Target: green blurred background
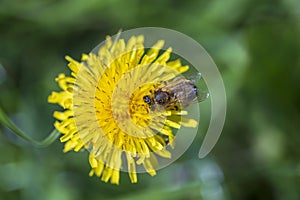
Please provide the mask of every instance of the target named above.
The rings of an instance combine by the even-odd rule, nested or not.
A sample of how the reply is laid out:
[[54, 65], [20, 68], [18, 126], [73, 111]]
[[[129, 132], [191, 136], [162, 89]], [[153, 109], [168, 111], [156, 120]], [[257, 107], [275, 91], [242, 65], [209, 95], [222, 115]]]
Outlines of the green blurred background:
[[130, 0], [126, 1], [116, 0], [89, 1], [73, 0], [64, 1], [52, 0], [25, 0], [21, 1], [0, 0], [0, 105], [19, 126], [34, 138], [42, 139], [52, 130], [54, 120], [51, 113], [59, 106], [47, 104], [47, 98], [51, 91], [59, 89], [54, 80], [59, 72], [69, 73], [63, 56], [68, 55], [80, 60], [80, 54], [88, 52], [104, 39], [105, 35], [113, 35], [121, 28], [125, 30], [138, 27], [151, 26], [170, 28], [187, 34], [202, 44], [215, 61], [224, 79], [228, 100], [228, 107], [226, 122], [221, 138], [209, 156], [200, 160], [197, 155], [209, 118], [207, 102], [203, 104], [204, 116], [201, 116], [204, 124], [191, 147], [178, 161], [158, 172], [157, 176], [151, 177], [146, 174], [139, 175], [138, 184], [131, 184], [127, 175], [122, 173], [120, 186], [105, 184], [95, 177], [89, 178], [88, 152], [62, 154], [63, 144], [57, 141], [48, 148], [38, 149], [21, 140], [5, 128], [0, 125], [0, 199], [48, 200], [113, 199], [202, 199], [208, 200], [247, 199], [278, 199], [287, 200], [300, 199], [300, 137], [299, 133], [300, 125], [300, 2], [296, 0], [230, 0], [226, 1], [218, 0], [206, 1], [202, 0], [182, 1], [178, 0], [152, 1]]

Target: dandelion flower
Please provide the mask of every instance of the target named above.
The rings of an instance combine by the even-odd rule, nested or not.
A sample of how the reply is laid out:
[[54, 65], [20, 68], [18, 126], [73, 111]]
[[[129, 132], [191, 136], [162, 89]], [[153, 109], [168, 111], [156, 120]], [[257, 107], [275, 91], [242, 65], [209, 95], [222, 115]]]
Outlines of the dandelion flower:
[[54, 112], [54, 116], [57, 120], [53, 126], [62, 134], [61, 141], [65, 143], [64, 152], [73, 151], [77, 152], [84, 149], [89, 150], [89, 162], [91, 167], [90, 176], [95, 175], [105, 182], [109, 181], [113, 184], [119, 184], [120, 170], [127, 171], [132, 184], [137, 182], [137, 167], [142, 166], [151, 176], [155, 175], [158, 162], [156, 157], [171, 158], [171, 153], [167, 149], [168, 144], [174, 149], [174, 131], [182, 126], [194, 127], [198, 124], [195, 120], [183, 117], [188, 113], [180, 108], [169, 108], [163, 111], [152, 112], [150, 106], [142, 99], [146, 95], [153, 96], [153, 91], [161, 85], [163, 81], [169, 80], [188, 70], [189, 66], [183, 66], [179, 60], [169, 61], [172, 49], [161, 52], [164, 43], [161, 39], [148, 50], [143, 46], [144, 36], [132, 36], [127, 43], [122, 39], [113, 40], [108, 36], [104, 44], [95, 53], [83, 54], [80, 63], [68, 56], [65, 56], [72, 75], [59, 74], [56, 80], [63, 91], [51, 93], [47, 102], [59, 104], [64, 110]]

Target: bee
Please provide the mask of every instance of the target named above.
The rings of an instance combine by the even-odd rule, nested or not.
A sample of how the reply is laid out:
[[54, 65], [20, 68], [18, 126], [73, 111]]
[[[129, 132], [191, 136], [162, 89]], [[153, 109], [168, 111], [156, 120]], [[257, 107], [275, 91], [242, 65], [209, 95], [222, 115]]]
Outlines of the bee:
[[195, 84], [201, 77], [201, 73], [197, 73], [194, 81], [186, 79], [182, 76], [176, 77], [167, 82], [168, 81], [162, 81], [162, 87], [155, 89], [153, 95], [145, 95], [143, 98], [144, 102], [148, 104], [152, 111], [159, 109], [163, 109], [172, 108], [179, 109], [178, 106], [180, 106], [180, 108], [184, 108], [195, 102], [200, 102], [209, 97], [209, 93], [200, 91]]

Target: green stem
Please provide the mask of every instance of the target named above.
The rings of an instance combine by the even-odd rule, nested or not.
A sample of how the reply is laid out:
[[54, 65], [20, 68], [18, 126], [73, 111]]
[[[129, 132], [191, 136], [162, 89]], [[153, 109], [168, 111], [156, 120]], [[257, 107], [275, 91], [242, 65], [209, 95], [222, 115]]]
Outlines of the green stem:
[[53, 143], [58, 137], [60, 134], [55, 128], [45, 139], [41, 141], [37, 141], [28, 136], [22, 131], [18, 128], [16, 126], [8, 117], [2, 109], [0, 106], [0, 123], [4, 124], [7, 127], [17, 135], [33, 145], [37, 147], [46, 147]]

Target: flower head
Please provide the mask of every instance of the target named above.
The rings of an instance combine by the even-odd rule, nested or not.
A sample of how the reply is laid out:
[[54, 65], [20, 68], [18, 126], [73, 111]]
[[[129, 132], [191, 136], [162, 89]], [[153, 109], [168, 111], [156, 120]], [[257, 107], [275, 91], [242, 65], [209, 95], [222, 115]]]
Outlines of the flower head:
[[144, 97], [153, 97], [155, 90], [161, 87], [164, 82], [170, 80], [188, 70], [189, 66], [182, 66], [180, 60], [169, 61], [172, 49], [170, 48], [160, 53], [165, 41], [158, 41], [147, 52], [143, 44], [144, 36], [133, 36], [126, 42], [122, 39], [113, 40], [107, 36], [105, 43], [95, 52], [82, 55], [81, 63], [66, 55], [66, 60], [70, 62], [68, 66], [71, 70], [71, 76], [59, 75], [56, 79], [62, 91], [52, 93], [47, 100], [51, 103], [58, 103], [65, 111], [55, 111], [54, 116], [57, 120], [54, 124], [57, 130], [62, 133], [61, 142], [65, 142], [64, 152], [72, 150], [77, 151], [84, 149], [89, 150], [89, 161], [91, 168], [90, 175], [96, 175], [104, 181], [119, 185], [120, 169], [127, 171], [132, 183], [137, 183], [137, 166], [141, 164], [151, 176], [156, 175], [157, 157], [171, 158], [171, 154], [167, 149], [168, 144], [174, 148], [174, 130], [183, 126], [196, 127], [197, 121], [183, 117], [188, 114], [177, 105], [171, 106], [163, 110], [152, 110], [150, 105], [145, 101]]

